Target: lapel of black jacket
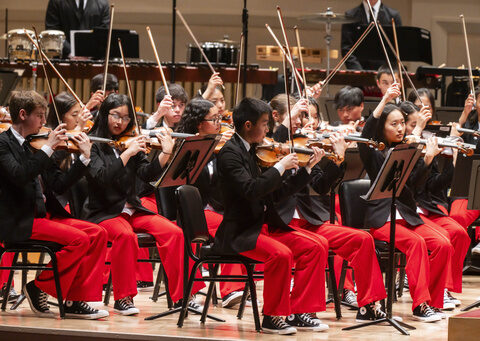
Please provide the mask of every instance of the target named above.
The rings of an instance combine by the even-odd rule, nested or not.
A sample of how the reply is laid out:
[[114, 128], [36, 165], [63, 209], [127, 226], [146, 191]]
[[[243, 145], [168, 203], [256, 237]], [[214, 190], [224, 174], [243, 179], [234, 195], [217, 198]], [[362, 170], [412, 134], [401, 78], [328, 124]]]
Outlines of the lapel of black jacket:
[[[77, 18], [79, 24], [82, 21], [82, 17], [75, 0], [68, 0], [67, 8], [68, 7], [70, 7], [71, 11], [74, 13], [76, 18]], [[88, 6], [88, 2], [90, 2], [89, 0], [87, 3], [87, 8]]]
[[[237, 144], [242, 151], [242, 155], [243, 161], [247, 164], [250, 171], [250, 174], [255, 178], [259, 176], [260, 171], [257, 164], [255, 159], [250, 152], [251, 151], [247, 151], [244, 143], [240, 137], [236, 134], [234, 136], [236, 144]], [[252, 145], [251, 148], [255, 148]]]
[[26, 156], [25, 151], [11, 131], [11, 129], [7, 130], [8, 135], [10, 140], [10, 145], [14, 156], [17, 160], [18, 162], [22, 163]]
[[383, 3], [380, 6], [377, 16], [377, 20], [380, 24], [385, 25], [391, 26], [391, 23], [389, 19]]
[[360, 23], [366, 25], [370, 24], [369, 23], [365, 10], [363, 3], [358, 7], [358, 8], [360, 19]]

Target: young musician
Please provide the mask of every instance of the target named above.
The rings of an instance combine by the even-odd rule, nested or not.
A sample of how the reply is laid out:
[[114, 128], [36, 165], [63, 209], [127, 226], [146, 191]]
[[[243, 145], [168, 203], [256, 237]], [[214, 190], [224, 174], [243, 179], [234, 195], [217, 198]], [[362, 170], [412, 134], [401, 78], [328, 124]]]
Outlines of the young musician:
[[[463, 263], [470, 244], [470, 238], [464, 228], [449, 216], [447, 191], [452, 181], [456, 158], [456, 150], [452, 160], [447, 159], [441, 172], [439, 169], [438, 160], [439, 156], [435, 157], [432, 163], [430, 173], [426, 182], [415, 194], [416, 201], [421, 211], [420, 216], [424, 222], [430, 223], [439, 227], [438, 231], [451, 241], [454, 251], [452, 258], [451, 271], [451, 277], [447, 282], [447, 288], [455, 292], [462, 292], [462, 279]], [[416, 120], [417, 122], [416, 127], [421, 127], [416, 134], [420, 134], [426, 123], [431, 116], [426, 106], [421, 110], [410, 102], [405, 102], [401, 104], [400, 109], [407, 115], [406, 130], [406, 136], [411, 135], [416, 132], [412, 127], [411, 121]], [[460, 305], [460, 301], [456, 299], [446, 290], [444, 296], [444, 309], [448, 308], [453, 309], [456, 305]]]
[[423, 105], [427, 106], [433, 116], [435, 112], [435, 100], [433, 95], [429, 89], [425, 88], [418, 88], [417, 91], [420, 98], [419, 99], [414, 91], [413, 91], [409, 94], [407, 99], [410, 103], [411, 102], [417, 106], [417, 107], [421, 108], [423, 102]]
[[[63, 207], [53, 208], [52, 192], [61, 193], [84, 174], [89, 164], [90, 144], [85, 134], [72, 138], [78, 146], [83, 157], [76, 161], [68, 172], [61, 172], [51, 159], [54, 149], [66, 141], [65, 124], [58, 125], [49, 135], [45, 144], [34, 154], [27, 140], [28, 136], [38, 133], [45, 121], [47, 106], [45, 99], [34, 91], [13, 92], [9, 104], [12, 121], [12, 127], [0, 135], [0, 172], [2, 179], [0, 186], [0, 216], [3, 222], [0, 239], [7, 242], [24, 241], [30, 239], [49, 241], [64, 245], [56, 254], [62, 294], [65, 298], [65, 312], [67, 317], [78, 318], [95, 319], [108, 316], [108, 312], [91, 308], [85, 301], [101, 300], [101, 291], [98, 287], [98, 267], [105, 249], [105, 232], [97, 225], [72, 220], [68, 215], [62, 216]], [[55, 283], [52, 271], [42, 271], [36, 279], [26, 284], [24, 292], [28, 299], [31, 309], [39, 316], [53, 316], [47, 304], [48, 295], [56, 296]], [[53, 218], [47, 219], [50, 214]]]
[[218, 115], [224, 120], [228, 121], [229, 124], [233, 123], [231, 117], [227, 114], [225, 101], [224, 94], [221, 87], [224, 84], [218, 72], [215, 72], [210, 78], [206, 88], [202, 88], [203, 92], [201, 97], [212, 102], [216, 107], [218, 111]]
[[[89, 196], [83, 207], [82, 218], [98, 224], [108, 231], [108, 240], [112, 242], [111, 257], [111, 267], [115, 302], [114, 311], [123, 315], [137, 314], [139, 310], [134, 306], [133, 298], [137, 293], [135, 274], [138, 249], [137, 238], [135, 232], [145, 232], [153, 235], [156, 240], [160, 257], [169, 281], [170, 294], [174, 303], [183, 297], [183, 254], [184, 244], [182, 230], [170, 221], [145, 208], [137, 195], [136, 184], [137, 177], [147, 182], [157, 178], [168, 161], [173, 147], [173, 142], [169, 134], [159, 134], [156, 135], [162, 145], [162, 150], [158, 157], [148, 162], [145, 155], [147, 149], [145, 137], [141, 135], [130, 139], [123, 151], [105, 144], [95, 143], [92, 147], [90, 170], [87, 176]], [[124, 95], [112, 94], [102, 103], [95, 125], [92, 129], [92, 135], [116, 140], [134, 127], [135, 116], [132, 111], [130, 99]]]
[[[83, 110], [73, 96], [66, 92], [61, 92], [55, 96], [55, 104], [61, 120], [65, 125], [65, 130], [74, 130], [83, 131], [88, 121], [93, 118], [93, 117], [90, 111], [86, 106]], [[53, 104], [49, 105], [49, 112], [46, 125], [53, 129], [59, 124], [58, 121]]]
[[[244, 98], [234, 110], [233, 117], [236, 132], [220, 151], [217, 162], [225, 208], [223, 220], [215, 236], [215, 247], [222, 252], [240, 254], [265, 263], [264, 282], [263, 330], [268, 333], [291, 334], [296, 332], [295, 326], [319, 331], [327, 329], [328, 326], [312, 320], [309, 313], [325, 310], [325, 266], [328, 253], [328, 245], [291, 229], [283, 223], [273, 206], [274, 197], [282, 197], [290, 195], [307, 184], [310, 179], [309, 173], [314, 165], [320, 160], [321, 154], [318, 148], [306, 168], [298, 168], [297, 154], [289, 154], [263, 173], [259, 170], [254, 154], [256, 145], [262, 142], [268, 130], [270, 107], [260, 100]], [[297, 174], [283, 181], [282, 176], [287, 169], [298, 169]], [[291, 270], [294, 261], [295, 265], [294, 286], [290, 294]], [[281, 317], [295, 314], [286, 323]]]
[[170, 94], [170, 96], [166, 94], [164, 86], [161, 86], [157, 91], [155, 97], [158, 108], [156, 112], [154, 113], [147, 119], [145, 127], [147, 129], [152, 129], [163, 126], [172, 129], [177, 125], [181, 118], [186, 104], [188, 100], [188, 96], [182, 86], [177, 84], [169, 84], [168, 87]]
[[[440, 151], [432, 138], [427, 146], [424, 159], [419, 160], [407, 183], [397, 201], [396, 227], [396, 248], [406, 254], [407, 260], [406, 271], [409, 281], [410, 293], [413, 299], [413, 318], [425, 322], [433, 322], [442, 319], [430, 307], [443, 308], [444, 289], [446, 285], [449, 273], [453, 248], [449, 240], [438, 233], [437, 228], [422, 220], [418, 214], [415, 200], [413, 196], [413, 188], [421, 184], [435, 155]], [[397, 106], [387, 103], [400, 95], [399, 84], [394, 84], [389, 89], [372, 115], [368, 118], [362, 133], [362, 137], [371, 138], [379, 142], [384, 142], [388, 147], [392, 147], [402, 142], [405, 135], [405, 118]], [[390, 199], [367, 201], [365, 226], [370, 227], [374, 238], [388, 242], [390, 230]], [[384, 154], [360, 143], [359, 147], [360, 155], [370, 179], [375, 179], [385, 159]]]
[[[389, 87], [394, 83], [394, 80], [391, 72], [389, 66], [384, 64], [378, 69], [375, 78], [377, 86], [380, 90], [381, 91], [381, 95], [384, 96]], [[398, 70], [394, 69], [395, 76], [398, 81], [399, 77]]]
[[104, 77], [104, 73], [95, 75], [91, 80], [90, 85], [90, 99], [85, 105], [88, 110], [90, 110], [93, 116], [96, 116], [99, 107], [103, 101], [109, 94], [114, 93], [118, 93], [118, 89], [119, 85], [117, 77], [113, 74], [107, 73], [107, 78], [105, 94], [103, 93]]
[[[288, 103], [286, 94], [282, 93], [277, 95], [271, 99], [270, 103], [269, 103], [272, 109], [271, 121], [269, 127], [269, 135], [273, 135], [281, 124], [285, 121], [288, 116], [287, 113], [287, 105]], [[290, 95], [288, 99], [290, 102], [291, 110], [297, 101], [297, 99]]]
[[362, 90], [356, 87], [346, 86], [341, 89], [336, 94], [334, 100], [335, 108], [340, 119], [340, 122], [335, 122], [331, 125], [347, 124], [351, 122], [355, 122], [361, 120], [364, 107], [364, 96]]

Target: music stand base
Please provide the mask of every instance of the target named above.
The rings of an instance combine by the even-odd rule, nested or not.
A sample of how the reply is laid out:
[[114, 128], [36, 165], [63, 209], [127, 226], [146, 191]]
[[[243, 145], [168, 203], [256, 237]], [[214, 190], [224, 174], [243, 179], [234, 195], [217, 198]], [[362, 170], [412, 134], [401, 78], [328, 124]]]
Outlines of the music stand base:
[[[179, 308], [174, 308], [170, 310], [154, 315], [145, 318], [144, 320], [152, 320], [163, 317], [171, 315], [176, 313], [180, 313], [182, 309], [181, 307], [177, 307]], [[194, 308], [187, 307], [187, 311], [199, 315], [203, 314], [200, 310], [192, 309]], [[207, 314], [207, 317], [218, 322], [227, 322], [224, 320], [219, 318], [212, 315]]]
[[477, 301], [460, 310], [460, 311], [464, 312], [462, 311], [467, 311], [474, 308], [479, 307], [480, 307], [480, 300], [478, 301]]
[[386, 322], [399, 331], [401, 334], [406, 335], [410, 335], [404, 328], [410, 329], [412, 330], [416, 329], [416, 328], [405, 323], [388, 318], [381, 318], [381, 319], [365, 322], [367, 323], [359, 323], [359, 324], [343, 328], [341, 329], [344, 330], [351, 330], [365, 327], [373, 325], [377, 325], [381, 323]]

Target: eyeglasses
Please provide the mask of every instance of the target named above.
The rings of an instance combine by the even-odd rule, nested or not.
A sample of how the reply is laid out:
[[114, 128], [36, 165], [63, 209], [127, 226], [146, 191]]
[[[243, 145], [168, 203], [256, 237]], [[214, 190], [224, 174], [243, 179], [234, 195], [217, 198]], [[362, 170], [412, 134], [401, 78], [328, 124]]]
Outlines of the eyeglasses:
[[215, 116], [209, 119], [204, 119], [204, 121], [210, 121], [214, 123], [215, 124], [221, 123], [220, 122], [222, 118], [219, 114], [218, 116]]
[[122, 116], [124, 117], [117, 115], [119, 114], [111, 113], [108, 115], [111, 116], [112, 119], [116, 121], [120, 120], [124, 123], [130, 122], [130, 120], [131, 120], [129, 116]]

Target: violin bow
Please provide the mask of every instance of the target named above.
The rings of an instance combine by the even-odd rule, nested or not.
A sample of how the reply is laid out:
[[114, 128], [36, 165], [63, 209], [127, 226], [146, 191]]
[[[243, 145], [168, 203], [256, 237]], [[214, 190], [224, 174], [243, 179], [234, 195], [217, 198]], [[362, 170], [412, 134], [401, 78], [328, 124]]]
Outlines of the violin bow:
[[[58, 123], [59, 124], [61, 124], [61, 122], [56, 104], [50, 80], [43, 58], [42, 53], [39, 53], [40, 59], [43, 69], [45, 77], [50, 98], [52, 99], [52, 102], [54, 110]], [[34, 32], [35, 34], [35, 38], [39, 44], [39, 48], [42, 48], [37, 31], [35, 27], [33, 27]]]
[[241, 59], [243, 54], [244, 44], [244, 36], [242, 31], [240, 41], [240, 51], [238, 55], [237, 70], [237, 80], [235, 96], [234, 101], [234, 105], [237, 106], [239, 102], [240, 92], [240, 85], [241, 65]]
[[468, 40], [466, 28], [465, 18], [463, 14], [462, 15], [461, 13], [460, 18], [462, 22], [464, 37], [466, 49], [468, 67], [469, 81], [469, 82], [471, 93], [474, 97], [475, 93], [473, 77], [471, 62], [470, 55]]
[[286, 76], [287, 68], [286, 57], [288, 56], [285, 54], [283, 54], [283, 57], [282, 62], [283, 60], [284, 80], [285, 92], [287, 99], [287, 112], [289, 120], [289, 124], [288, 133], [291, 144], [290, 148], [291, 152], [292, 153], [293, 153], [294, 147], [293, 135], [292, 128], [291, 107], [289, 90], [288, 87], [288, 81]]
[[138, 135], [140, 135], [140, 127], [138, 123], [138, 120], [135, 108], [133, 95], [130, 84], [127, 70], [121, 40], [122, 39], [118, 38], [118, 42], [119, 48], [121, 54], [122, 62], [122, 66], [123, 68], [126, 81], [128, 93], [131, 103], [131, 108], [133, 112], [134, 116], [134, 121], [136, 129]]
[[53, 64], [50, 60], [45, 54], [37, 43], [25, 31], [25, 33], [28, 39], [32, 42], [39, 52], [39, 53], [52, 69], [68, 90], [83, 109], [86, 106], [70, 86]]
[[160, 74], [163, 85], [165, 89], [166, 94], [170, 96], [170, 93], [168, 85], [164, 74], [162, 65], [160, 61], [154, 40], [149, 26], [146, 27], [146, 28], [153, 51], [156, 59]]
[[393, 53], [397, 56], [397, 60], [409, 83], [415, 93], [416, 96], [419, 100], [422, 105], [422, 107], [425, 106], [424, 102], [422, 101], [420, 96], [418, 92], [405, 67], [401, 61], [399, 56], [398, 56], [394, 47], [383, 28], [382, 25], [379, 25], [379, 28], [382, 33], [383, 37], [384, 37], [387, 44]]
[[307, 98], [307, 83], [306, 79], [304, 63], [302, 50], [299, 32], [298, 26], [294, 26], [294, 28], [296, 39], [297, 46], [300, 63], [301, 67], [303, 84], [304, 84], [304, 97]]
[[[197, 47], [201, 53], [212, 73], [216, 72], [206, 55], [198, 41], [181, 13], [176, 7], [175, 10], [177, 14], [181, 20], [191, 37]], [[223, 84], [222, 87], [225, 91], [225, 88]]]
[[[400, 71], [401, 68], [400, 63], [400, 53], [398, 44], [398, 40], [397, 36], [395, 19], [393, 18], [392, 17], [391, 24], [392, 22], [392, 27], [394, 39], [396, 54], [397, 63], [399, 71]], [[402, 93], [402, 97], [403, 101], [406, 101], [406, 97], [402, 72], [399, 72], [400, 83], [400, 85]]]
[[103, 92], [104, 97], [106, 93], [107, 78], [107, 75], [109, 63], [109, 59], [111, 43], [112, 32], [113, 28], [114, 10], [114, 6], [113, 3], [110, 7], [110, 20], [108, 37], [105, 61], [105, 66], [103, 84], [102, 90]]

